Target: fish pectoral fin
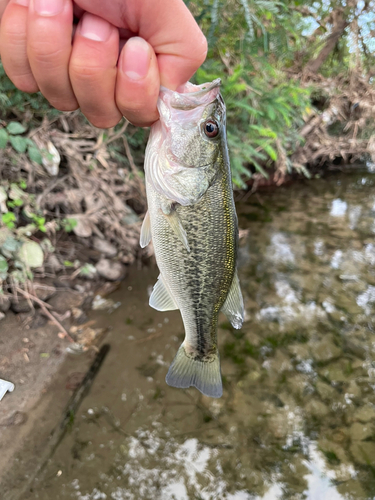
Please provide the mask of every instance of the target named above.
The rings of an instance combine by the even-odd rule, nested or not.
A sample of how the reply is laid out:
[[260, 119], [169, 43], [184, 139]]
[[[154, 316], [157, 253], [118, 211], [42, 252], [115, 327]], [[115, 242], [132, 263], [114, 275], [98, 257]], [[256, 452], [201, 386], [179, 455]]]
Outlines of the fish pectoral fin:
[[159, 311], [163, 311], [176, 310], [179, 308], [178, 307], [166, 286], [163, 281], [161, 275], [159, 275], [158, 280], [154, 286], [154, 287], [149, 300], [149, 305], [155, 309]]
[[225, 302], [221, 309], [222, 312], [226, 315], [233, 327], [237, 329], [241, 328], [244, 318], [244, 306], [243, 299], [240, 287], [238, 276], [236, 271], [233, 279], [232, 284]]
[[140, 235], [140, 246], [143, 248], [147, 246], [150, 243], [151, 239], [151, 231], [150, 216], [148, 211], [147, 211], [142, 224]]
[[177, 237], [182, 243], [187, 251], [188, 252], [190, 252], [190, 248], [189, 246], [186, 232], [175, 210], [173, 210], [168, 214], [163, 213], [170, 226], [176, 235]]

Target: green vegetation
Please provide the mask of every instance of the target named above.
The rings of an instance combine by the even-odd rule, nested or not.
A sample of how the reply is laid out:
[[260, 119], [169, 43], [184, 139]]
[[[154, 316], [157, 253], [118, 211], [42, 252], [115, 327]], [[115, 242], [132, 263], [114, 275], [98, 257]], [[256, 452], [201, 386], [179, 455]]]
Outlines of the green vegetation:
[[[369, 82], [373, 74], [373, 56], [375, 45], [372, 35], [375, 25], [374, 2], [365, 2], [361, 7], [357, 2], [323, 1], [312, 2], [265, 0], [185, 0], [208, 38], [209, 46], [208, 58], [195, 77], [198, 84], [219, 77], [222, 81], [222, 91], [226, 101], [228, 118], [228, 136], [234, 181], [237, 186], [244, 187], [244, 181], [257, 173], [267, 177], [273, 174], [273, 180], [280, 183], [293, 168], [309, 177], [308, 166], [340, 156], [324, 150], [316, 152], [316, 143], [326, 143], [330, 135], [320, 128], [322, 111], [328, 111], [324, 125], [331, 126], [340, 123], [342, 142], [354, 133], [359, 143], [350, 149], [343, 145], [346, 161], [371, 150], [370, 138], [373, 132], [373, 114], [365, 112], [364, 94], [359, 87], [364, 86], [371, 92], [365, 101], [374, 103], [374, 87]], [[333, 147], [338, 137], [333, 137], [330, 147], [340, 153], [339, 147]], [[350, 109], [355, 105], [359, 116], [354, 116]], [[315, 121], [307, 131], [302, 125]], [[334, 98], [336, 110], [329, 110]], [[310, 143], [314, 142], [315, 151], [311, 151]]]

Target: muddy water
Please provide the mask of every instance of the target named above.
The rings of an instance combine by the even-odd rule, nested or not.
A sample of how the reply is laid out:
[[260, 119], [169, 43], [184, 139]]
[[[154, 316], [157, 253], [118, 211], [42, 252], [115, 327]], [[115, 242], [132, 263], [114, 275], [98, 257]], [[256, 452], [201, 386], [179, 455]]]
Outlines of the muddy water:
[[375, 495], [375, 352], [374, 318], [375, 298], [375, 175], [365, 172], [303, 183], [254, 196], [238, 205], [239, 221], [242, 232], [239, 266], [247, 317], [242, 331], [234, 331], [222, 316], [219, 336], [225, 394], [219, 401], [206, 398], [193, 389], [185, 391], [169, 388], [164, 381], [167, 369], [183, 337], [183, 328], [178, 312], [159, 313], [147, 307], [148, 289], [157, 278], [157, 270], [135, 270], [119, 292], [111, 298], [122, 305], [111, 312], [92, 312], [99, 324], [112, 326], [112, 331], [106, 339], [111, 345], [111, 350], [88, 396], [84, 401], [69, 431], [45, 470], [38, 478], [28, 499], [81, 500], [191, 500], [258, 500], [305, 499], [314, 500], [373, 499]]

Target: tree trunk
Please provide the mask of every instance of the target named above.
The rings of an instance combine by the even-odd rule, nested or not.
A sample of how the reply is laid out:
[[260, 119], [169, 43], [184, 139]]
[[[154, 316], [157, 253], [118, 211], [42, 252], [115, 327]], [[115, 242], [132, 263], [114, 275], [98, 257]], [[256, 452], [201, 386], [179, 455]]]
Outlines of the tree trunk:
[[331, 15], [333, 19], [333, 26], [331, 34], [328, 37], [323, 47], [316, 58], [309, 61], [305, 67], [306, 70], [310, 72], [316, 73], [325, 61], [331, 52], [332, 52], [341, 36], [343, 35], [345, 28], [349, 25], [342, 11], [340, 10], [332, 13]]

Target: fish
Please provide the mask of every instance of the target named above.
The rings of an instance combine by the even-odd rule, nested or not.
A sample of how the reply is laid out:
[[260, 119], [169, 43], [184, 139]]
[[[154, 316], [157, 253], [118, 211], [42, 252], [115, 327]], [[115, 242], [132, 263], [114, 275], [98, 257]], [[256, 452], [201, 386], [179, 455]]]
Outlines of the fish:
[[148, 209], [141, 228], [140, 245], [143, 249], [152, 240], [156, 260], [160, 273], [149, 299], [149, 305], [159, 311], [180, 310], [185, 330], [185, 338], [170, 367], [166, 377], [167, 385], [178, 388], [196, 387], [203, 395], [215, 398], [221, 397], [223, 392], [217, 337], [219, 311], [223, 311], [235, 329], [241, 328], [244, 318], [244, 305], [236, 265], [238, 241], [238, 224], [234, 201], [226, 133], [226, 108], [220, 92], [220, 78], [206, 84], [196, 85], [188, 82], [176, 91], [161, 87], [157, 103], [160, 118], [151, 128], [145, 155], [145, 180]]

